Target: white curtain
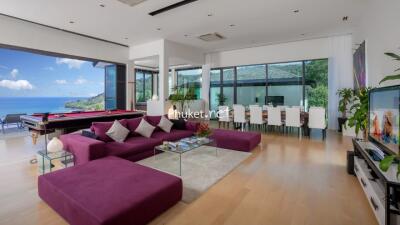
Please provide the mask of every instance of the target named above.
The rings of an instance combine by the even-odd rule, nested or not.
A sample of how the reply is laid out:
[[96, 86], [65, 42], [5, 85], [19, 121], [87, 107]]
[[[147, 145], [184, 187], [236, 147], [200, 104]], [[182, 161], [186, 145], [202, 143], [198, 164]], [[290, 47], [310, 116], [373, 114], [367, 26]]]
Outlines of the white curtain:
[[338, 129], [338, 124], [337, 119], [339, 115], [338, 108], [338, 103], [339, 99], [336, 93], [338, 89], [343, 88], [353, 88], [353, 73], [352, 40], [352, 35], [347, 35], [345, 36], [339, 36], [331, 38], [331, 52], [329, 60], [328, 83], [328, 128], [334, 130]]

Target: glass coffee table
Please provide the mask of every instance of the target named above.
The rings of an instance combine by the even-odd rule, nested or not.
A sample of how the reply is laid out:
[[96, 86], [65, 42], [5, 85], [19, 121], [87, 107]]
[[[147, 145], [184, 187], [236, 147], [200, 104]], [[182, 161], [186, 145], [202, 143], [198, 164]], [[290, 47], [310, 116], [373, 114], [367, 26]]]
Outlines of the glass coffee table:
[[38, 159], [38, 161], [39, 171], [43, 174], [48, 172], [52, 172], [53, 162], [53, 161], [58, 160], [60, 161], [62, 165], [66, 168], [70, 164], [74, 165], [74, 161], [73, 154], [69, 152], [64, 150], [57, 152], [47, 152], [44, 150], [40, 150], [42, 151], [38, 151], [38, 155], [42, 159]]
[[154, 157], [156, 160], [156, 152], [159, 151], [177, 154], [179, 155], [179, 176], [183, 175], [182, 174], [182, 155], [185, 153], [198, 149], [203, 146], [210, 146], [215, 147], [215, 155], [218, 156], [218, 149], [213, 139], [207, 138], [201, 138], [194, 136], [193, 137], [185, 138], [180, 140], [176, 142], [169, 142], [162, 145], [156, 146], [154, 149]]

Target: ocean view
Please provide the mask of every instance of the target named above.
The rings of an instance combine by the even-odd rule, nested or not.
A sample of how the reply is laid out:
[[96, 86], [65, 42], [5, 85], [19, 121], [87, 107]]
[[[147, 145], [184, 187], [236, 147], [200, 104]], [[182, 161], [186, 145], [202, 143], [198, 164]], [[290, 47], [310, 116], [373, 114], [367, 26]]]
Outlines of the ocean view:
[[49, 112], [53, 113], [58, 112], [68, 112], [74, 110], [70, 108], [65, 108], [65, 103], [70, 101], [74, 101], [87, 98], [83, 97], [0, 97], [0, 117], [4, 117], [6, 114], [19, 113], [28, 113], [26, 114]]

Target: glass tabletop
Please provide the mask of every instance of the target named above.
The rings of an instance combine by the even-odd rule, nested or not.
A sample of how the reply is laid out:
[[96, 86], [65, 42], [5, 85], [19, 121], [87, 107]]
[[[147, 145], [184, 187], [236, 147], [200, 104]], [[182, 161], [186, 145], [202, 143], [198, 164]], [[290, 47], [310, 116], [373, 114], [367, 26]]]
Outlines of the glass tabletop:
[[46, 158], [50, 160], [62, 158], [73, 156], [71, 155], [73, 154], [67, 151], [61, 150], [63, 151], [53, 152], [47, 152], [47, 155], [45, 150], [42, 150], [38, 151], [38, 153], [39, 154]]
[[168, 145], [167, 146], [161, 145], [155, 147], [156, 150], [158, 150], [166, 152], [172, 152], [182, 154], [189, 151], [193, 150], [202, 146], [210, 145], [214, 143], [214, 140], [209, 138], [201, 138], [197, 137], [193, 137], [185, 138], [180, 140], [177, 142], [168, 143]]

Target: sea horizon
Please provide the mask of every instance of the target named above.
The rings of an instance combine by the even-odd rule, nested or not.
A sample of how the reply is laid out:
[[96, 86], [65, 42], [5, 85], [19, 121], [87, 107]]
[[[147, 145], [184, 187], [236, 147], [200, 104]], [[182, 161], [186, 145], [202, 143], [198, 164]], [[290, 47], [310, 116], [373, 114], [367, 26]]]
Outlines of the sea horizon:
[[65, 103], [73, 101], [86, 99], [90, 97], [52, 97], [42, 96], [44, 97], [36, 96], [26, 96], [28, 97], [13, 96], [9, 97], [5, 96], [0, 96], [0, 118], [2, 118], [8, 114], [15, 114], [24, 113], [28, 114], [39, 113], [54, 113], [69, 112], [75, 110], [75, 109], [65, 107]]

